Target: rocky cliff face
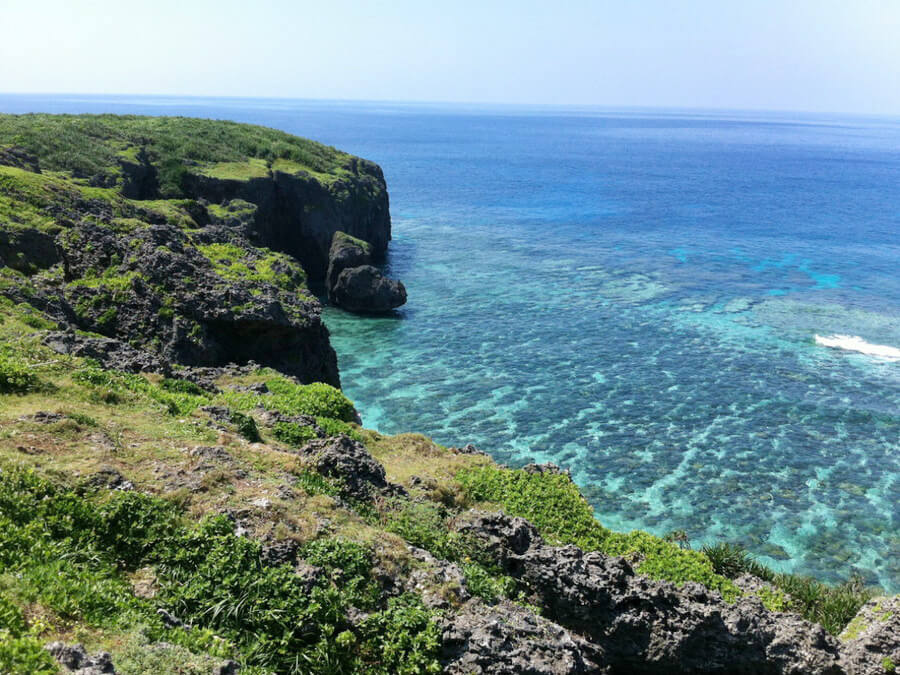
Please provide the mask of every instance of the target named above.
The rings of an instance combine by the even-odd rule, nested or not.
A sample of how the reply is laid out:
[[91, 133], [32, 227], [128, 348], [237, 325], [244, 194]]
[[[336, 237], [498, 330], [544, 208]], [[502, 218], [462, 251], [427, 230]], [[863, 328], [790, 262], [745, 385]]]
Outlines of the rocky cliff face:
[[293, 173], [276, 169], [264, 177], [241, 180], [189, 173], [184, 180], [185, 192], [191, 197], [223, 205], [237, 198], [257, 206], [255, 221], [249, 235], [256, 244], [289, 254], [298, 259], [313, 281], [324, 279], [328, 265], [328, 255], [334, 233], [342, 231], [368, 243], [376, 260], [384, 256], [391, 236], [391, 226], [388, 194], [381, 169], [376, 164], [355, 157], [346, 163], [346, 175], [331, 182], [320, 181], [304, 171]]
[[[365, 242], [375, 260], [384, 255], [391, 237], [388, 193], [380, 167], [370, 162], [272, 130], [200, 120], [153, 118], [0, 116], [0, 262], [28, 275], [31, 284], [7, 289], [9, 297], [26, 298], [67, 325], [155, 352], [165, 362], [207, 366], [253, 361], [278, 368], [306, 382], [319, 381], [339, 385], [336, 361], [316, 298], [306, 289], [307, 279], [324, 280], [334, 232], [345, 231]], [[71, 147], [57, 147], [57, 137], [65, 136]], [[207, 146], [196, 139], [221, 139]]]
[[[780, 579], [759, 565], [715, 565], [714, 556], [644, 532], [614, 533], [601, 525], [567, 473], [551, 465], [501, 468], [474, 447], [444, 448], [415, 433], [389, 437], [362, 428], [352, 403], [327, 383], [338, 384], [336, 360], [300, 260], [317, 269], [338, 299], [349, 271], [368, 273], [371, 256], [388, 244], [387, 198], [378, 168], [314, 145], [295, 144], [284, 151], [316, 165], [311, 168], [260, 157], [256, 142], [287, 143], [284, 138], [221, 123], [130, 121], [150, 126], [125, 144], [77, 150], [105, 129], [111, 143], [121, 143], [124, 121], [106, 119], [62, 155], [33, 138], [30, 147], [0, 147], [0, 573], [0, 671], [13, 673], [96, 672], [248, 672], [520, 674], [545, 675], [668, 673], [864, 675], [893, 672], [900, 661], [900, 602], [849, 586], [828, 589], [813, 582]], [[206, 133], [219, 140], [184, 160], [161, 152], [186, 123], [201, 146]], [[219, 154], [223, 133], [230, 144], [252, 148], [236, 157]], [[85, 648], [65, 645], [75, 634], [94, 641]], [[321, 268], [330, 242], [329, 270]]]

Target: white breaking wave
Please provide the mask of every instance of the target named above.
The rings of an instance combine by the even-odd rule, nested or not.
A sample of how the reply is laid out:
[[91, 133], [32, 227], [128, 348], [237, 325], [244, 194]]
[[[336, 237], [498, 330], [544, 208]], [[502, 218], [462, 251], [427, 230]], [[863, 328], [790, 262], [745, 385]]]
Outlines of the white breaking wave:
[[835, 335], [825, 336], [815, 335], [815, 342], [826, 347], [842, 349], [861, 353], [893, 361], [900, 361], [900, 349], [886, 345], [878, 345], [869, 343], [857, 336], [839, 335]]

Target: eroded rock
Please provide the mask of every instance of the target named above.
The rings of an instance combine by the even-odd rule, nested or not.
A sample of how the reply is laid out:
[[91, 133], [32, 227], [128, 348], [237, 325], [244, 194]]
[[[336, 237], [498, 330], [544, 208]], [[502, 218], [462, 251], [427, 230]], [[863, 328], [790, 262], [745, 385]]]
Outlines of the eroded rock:
[[900, 596], [874, 598], [865, 604], [840, 635], [843, 664], [849, 675], [881, 675], [900, 669]]
[[349, 236], [342, 232], [337, 232], [334, 236], [329, 252], [329, 263], [326, 279], [326, 288], [330, 302], [349, 311], [367, 313], [383, 313], [405, 304], [407, 296], [405, 288], [401, 282], [386, 278], [372, 263], [371, 246], [365, 242]]
[[662, 673], [809, 674], [832, 675], [840, 674], [838, 642], [819, 625], [808, 622], [797, 615], [767, 612], [757, 600], [743, 599], [732, 605], [699, 584], [687, 583], [680, 587], [637, 575], [626, 560], [597, 553], [587, 553], [574, 546], [553, 547], [543, 544], [527, 521], [498, 514], [472, 512], [457, 524], [458, 530], [481, 540], [502, 564], [505, 571], [530, 589], [550, 619], [586, 638], [586, 656], [615, 673]]
[[403, 487], [388, 482], [382, 465], [370, 455], [363, 445], [345, 435], [341, 435], [336, 437], [312, 440], [296, 453], [309, 459], [313, 467], [317, 472], [338, 482], [343, 497], [358, 500], [369, 500], [376, 494], [387, 496], [404, 496], [406, 492]]
[[507, 601], [502, 601], [494, 606], [488, 606], [478, 599], [472, 599], [457, 612], [442, 620], [443, 657], [444, 673], [452, 675], [521, 675], [571, 675], [607, 672], [587, 659], [576, 639], [564, 628], [535, 614], [525, 608]]

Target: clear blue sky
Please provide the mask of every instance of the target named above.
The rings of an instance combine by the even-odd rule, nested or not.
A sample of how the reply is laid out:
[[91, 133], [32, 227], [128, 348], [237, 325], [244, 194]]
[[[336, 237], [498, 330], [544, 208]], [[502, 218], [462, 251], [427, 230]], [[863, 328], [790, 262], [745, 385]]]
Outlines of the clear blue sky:
[[0, 92], [125, 93], [348, 99], [779, 109], [900, 114], [900, 0], [545, 0], [456, 0], [452, 2], [331, 0], [0, 0]]

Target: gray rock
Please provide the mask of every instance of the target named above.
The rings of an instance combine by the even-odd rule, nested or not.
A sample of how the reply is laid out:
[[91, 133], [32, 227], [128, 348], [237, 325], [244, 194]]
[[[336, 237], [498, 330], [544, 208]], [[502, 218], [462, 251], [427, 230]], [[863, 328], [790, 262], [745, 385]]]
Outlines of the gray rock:
[[384, 313], [403, 305], [407, 300], [407, 293], [403, 284], [399, 281], [386, 278], [378, 269], [370, 265], [364, 265], [345, 269], [340, 273], [334, 286], [329, 289], [329, 298], [335, 305], [352, 312], [371, 313]]
[[58, 353], [96, 359], [105, 368], [135, 373], [144, 372], [156, 372], [168, 375], [171, 371], [169, 363], [158, 355], [145, 350], [137, 349], [119, 339], [88, 337], [78, 335], [73, 332], [56, 331], [47, 334], [44, 338], [43, 343]]
[[402, 487], [388, 482], [382, 465], [370, 455], [363, 445], [345, 435], [341, 435], [336, 437], [312, 440], [296, 453], [309, 459], [313, 467], [318, 473], [338, 481], [341, 487], [341, 493], [345, 498], [363, 501], [368, 500], [377, 494], [388, 496], [403, 496], [407, 493]]
[[400, 306], [406, 302], [406, 290], [401, 282], [386, 278], [376, 267], [372, 266], [372, 252], [369, 244], [349, 236], [342, 232], [338, 232], [334, 235], [329, 251], [329, 263], [326, 279], [326, 288], [330, 302], [349, 311], [362, 312], [383, 313]]
[[850, 675], [882, 675], [891, 671], [891, 665], [895, 670], [900, 669], [900, 596], [874, 598], [864, 605], [840, 636], [844, 669]]
[[100, 652], [92, 656], [87, 653], [83, 645], [79, 644], [68, 646], [61, 642], [52, 642], [45, 647], [59, 663], [62, 667], [76, 675], [114, 675], [115, 671], [110, 654], [106, 652]]
[[586, 638], [586, 656], [616, 672], [667, 673], [834, 674], [842, 672], [838, 662], [838, 644], [822, 627], [804, 620], [797, 615], [767, 612], [758, 601], [744, 599], [732, 605], [699, 584], [687, 583], [680, 587], [638, 576], [626, 560], [597, 553], [586, 553], [575, 546], [553, 547], [543, 544], [527, 521], [502, 515], [473, 512], [456, 525], [460, 531], [480, 539], [502, 564], [506, 572], [520, 581], [533, 592], [548, 618]]
[[570, 675], [607, 672], [587, 659], [575, 637], [562, 627], [520, 606], [504, 600], [491, 608], [478, 599], [472, 599], [457, 612], [442, 619], [442, 659], [445, 673], [452, 675], [522, 675]]
[[408, 546], [411, 556], [415, 562], [410, 574], [403, 578], [402, 591], [412, 593], [421, 597], [423, 602], [427, 607], [445, 610], [468, 600], [472, 597], [468, 590], [465, 576], [459, 565], [438, 559], [424, 549]]

